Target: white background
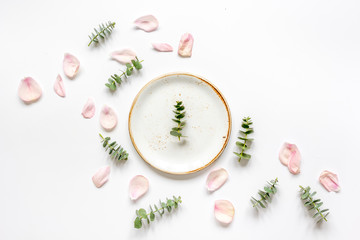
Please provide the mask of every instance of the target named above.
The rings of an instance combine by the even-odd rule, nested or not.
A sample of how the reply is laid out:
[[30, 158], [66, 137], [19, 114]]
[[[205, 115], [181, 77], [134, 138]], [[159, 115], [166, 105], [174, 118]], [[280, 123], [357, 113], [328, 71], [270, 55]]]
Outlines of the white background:
[[[360, 70], [360, 1], [309, 0], [299, 1], [236, 1], [224, 0], [216, 2], [187, 0], [177, 1], [92, 1], [86, 0], [36, 1], [2, 0], [0, 4], [0, 115], [0, 239], [109, 239], [310, 239], [355, 239], [358, 232], [358, 186], [360, 117], [359, 110]], [[185, 71], [204, 76], [221, 90], [232, 110], [233, 128], [229, 143], [222, 156], [210, 167], [195, 174], [184, 176], [170, 176], [154, 170], [138, 156], [130, 141], [127, 128], [128, 113], [134, 97], [141, 87], [156, 76], [172, 71]], [[128, 150], [130, 157], [126, 163], [116, 164], [108, 158], [101, 145], [98, 133], [103, 131], [99, 125], [99, 111], [105, 103], [116, 109], [120, 124], [109, 134]], [[142, 70], [111, 95], [104, 85], [108, 77], [124, 67], [108, 58], [110, 53], [127, 47], [133, 49], [144, 62]], [[149, 228], [138, 230], [133, 229], [135, 210], [173, 195], [181, 195], [184, 201], [180, 209], [151, 224]], [[303, 206], [298, 195], [298, 184], [312, 186], [331, 211], [328, 222], [318, 227]], [[242, 116], [253, 117], [255, 132], [255, 141], [250, 152], [254, 157], [246, 164], [239, 164], [233, 154]], [[293, 176], [278, 160], [279, 148], [284, 141], [297, 143], [303, 158], [300, 176]], [[252, 207], [249, 200], [267, 181], [276, 177], [280, 180], [279, 191], [269, 208], [257, 213]], [[25, 76], [31, 76], [42, 86], [43, 96], [38, 102], [26, 106], [17, 96], [18, 83]], [[87, 47], [88, 35], [97, 24], [109, 20], [116, 21], [116, 27], [110, 39], [96, 49]], [[228, 199], [234, 204], [236, 211], [234, 220], [227, 228], [216, 222], [213, 215], [213, 207], [215, 199]], [[230, 175], [228, 182], [216, 192], [209, 194], [204, 187], [207, 174], [213, 167], [225, 167]], [[136, 174], [146, 175], [150, 182], [150, 191], [135, 203], [128, 198], [128, 182]], [[328, 193], [318, 182], [318, 176], [324, 169], [338, 173], [342, 189], [340, 193]], [[65, 79], [62, 69], [62, 61], [65, 51], [76, 55], [81, 63], [79, 75], [73, 80]], [[135, 29], [133, 23], [136, 18], [153, 13], [161, 23], [157, 31], [148, 33]], [[176, 52], [180, 36], [185, 32], [192, 33], [195, 40], [192, 58], [180, 58]], [[111, 164], [110, 181], [100, 189], [95, 188], [91, 180], [92, 175], [102, 166]], [[97, 109], [95, 117], [88, 121], [81, 116], [81, 110], [88, 97], [94, 97]], [[64, 99], [54, 94], [53, 85], [58, 73], [63, 76], [67, 93]], [[171, 53], [154, 52], [151, 42], [168, 42], [176, 49]]]

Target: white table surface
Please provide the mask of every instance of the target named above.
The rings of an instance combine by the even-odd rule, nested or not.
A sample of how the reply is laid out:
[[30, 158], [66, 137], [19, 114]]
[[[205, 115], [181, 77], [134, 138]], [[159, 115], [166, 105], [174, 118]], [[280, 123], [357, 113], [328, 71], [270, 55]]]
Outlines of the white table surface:
[[[360, 1], [313, 0], [299, 1], [229, 1], [149, 1], [73, 1], [34, 1], [6, 0], [0, 2], [0, 115], [0, 239], [68, 239], [290, 239], [355, 239], [358, 232], [358, 200], [360, 196], [358, 187], [360, 116], [359, 112], [360, 94]], [[233, 127], [229, 144], [219, 159], [208, 168], [195, 174], [183, 176], [166, 175], [148, 166], [137, 154], [130, 141], [127, 126], [128, 114], [133, 99], [142, 86], [158, 75], [175, 71], [185, 71], [204, 76], [221, 90], [228, 102], [232, 113]], [[98, 133], [103, 131], [98, 123], [100, 110], [104, 103], [114, 108], [119, 116], [119, 123], [115, 130], [108, 134], [124, 146], [131, 155], [126, 163], [116, 164], [108, 158], [101, 145]], [[109, 58], [110, 52], [124, 48], [132, 48], [144, 62], [140, 74], [134, 76], [112, 95], [104, 85], [108, 77], [124, 67]], [[177, 211], [153, 223], [149, 228], [138, 230], [133, 228], [135, 210], [173, 195], [180, 195], [184, 202]], [[331, 212], [328, 223], [317, 226], [302, 205], [298, 195], [298, 184], [312, 186]], [[253, 117], [255, 131], [253, 148], [249, 151], [254, 157], [246, 164], [239, 164], [233, 154], [242, 116]], [[278, 161], [279, 148], [284, 141], [297, 143], [303, 157], [300, 175], [294, 176]], [[252, 207], [249, 200], [267, 181], [279, 177], [279, 191], [269, 208], [257, 213]], [[26, 106], [17, 96], [18, 83], [24, 76], [32, 76], [42, 86], [43, 96], [38, 102]], [[116, 27], [110, 39], [96, 49], [87, 47], [88, 35], [97, 24], [109, 20], [116, 21]], [[234, 220], [227, 228], [218, 223], [212, 214], [215, 199], [228, 199], [234, 204], [236, 211]], [[150, 191], [135, 203], [128, 198], [128, 182], [137, 173], [146, 176], [150, 182]], [[207, 175], [214, 167], [225, 167], [230, 175], [228, 182], [216, 192], [209, 194], [204, 187]], [[82, 62], [79, 74], [73, 81], [65, 78], [61, 67], [64, 52], [73, 53]], [[340, 193], [328, 193], [318, 182], [319, 175], [324, 169], [338, 173], [342, 189]], [[161, 23], [157, 31], [149, 33], [134, 29], [133, 22], [137, 17], [153, 13]], [[180, 37], [185, 31], [192, 33], [195, 40], [192, 58], [182, 58], [177, 55], [177, 48]], [[99, 190], [92, 184], [91, 177], [102, 165], [111, 164], [110, 181]], [[81, 110], [88, 97], [94, 97], [97, 111], [93, 119], [87, 120], [81, 116]], [[63, 76], [67, 95], [63, 100], [53, 92], [53, 85], [58, 73]], [[151, 42], [169, 42], [176, 50], [171, 53], [160, 53], [152, 50]]]

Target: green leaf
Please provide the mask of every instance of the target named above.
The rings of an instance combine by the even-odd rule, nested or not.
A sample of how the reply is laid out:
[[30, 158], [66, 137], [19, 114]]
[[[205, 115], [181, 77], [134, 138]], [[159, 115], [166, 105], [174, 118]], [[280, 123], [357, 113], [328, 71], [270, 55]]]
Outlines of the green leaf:
[[261, 201], [258, 201], [259, 205], [263, 208], [267, 208], [266, 207]]
[[272, 189], [268, 187], [264, 187], [264, 190], [268, 193], [272, 194], [273, 193]]
[[246, 149], [249, 147], [245, 144], [240, 142], [236, 142], [236, 145], [242, 148]]
[[318, 208], [324, 204], [321, 202], [319, 203], [314, 207], [317, 208]]
[[304, 193], [304, 195], [303, 193], [301, 197], [303, 200], [308, 198], [309, 197], [309, 193], [307, 192]]
[[181, 119], [185, 117], [185, 113], [181, 113], [183, 114], [179, 114], [175, 116], [177, 119]]
[[251, 128], [247, 129], [246, 131], [243, 132], [247, 135], [250, 134], [254, 132], [253, 129], [249, 129]]
[[179, 124], [181, 124], [181, 121], [176, 119], [172, 119], [173, 121]]
[[245, 159], [250, 159], [251, 157], [251, 155], [244, 153], [242, 153], [242, 158]]
[[134, 227], [138, 229], [140, 229], [142, 226], [142, 222], [140, 218], [138, 217], [137, 216], [134, 222]]
[[145, 209], [142, 208], [138, 210], [139, 215], [143, 218], [147, 218], [147, 214]]
[[178, 136], [176, 137], [182, 136], [181, 133], [179, 133], [175, 131], [170, 131], [170, 134], [173, 136]]
[[235, 152], [234, 152], [233, 153], [240, 158], [243, 156], [239, 153]]
[[174, 207], [174, 201], [169, 199], [168, 201], [167, 199], [167, 205], [172, 207], [173, 205]]
[[150, 220], [153, 221], [154, 221], [155, 217], [155, 215], [153, 211], [151, 211], [150, 214]]

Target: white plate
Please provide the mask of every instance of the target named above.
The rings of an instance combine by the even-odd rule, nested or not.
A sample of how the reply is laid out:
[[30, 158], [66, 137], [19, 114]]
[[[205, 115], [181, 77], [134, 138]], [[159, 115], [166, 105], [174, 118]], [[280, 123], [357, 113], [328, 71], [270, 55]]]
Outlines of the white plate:
[[[187, 73], [169, 73], [161, 76], [151, 81], [143, 87], [134, 99], [129, 115], [129, 131], [130, 137], [135, 148], [139, 154], [148, 164], [161, 171], [173, 174], [186, 174], [198, 171], [206, 167], [216, 160], [225, 148], [229, 139], [231, 127], [231, 120], [230, 111], [225, 99], [216, 87], [203, 78]], [[182, 131], [183, 136], [180, 142], [177, 137], [170, 135], [171, 128], [176, 126], [176, 123], [172, 121], [174, 114], [173, 112], [176, 101], [182, 101], [185, 107], [186, 115], [184, 119], [186, 124]]]

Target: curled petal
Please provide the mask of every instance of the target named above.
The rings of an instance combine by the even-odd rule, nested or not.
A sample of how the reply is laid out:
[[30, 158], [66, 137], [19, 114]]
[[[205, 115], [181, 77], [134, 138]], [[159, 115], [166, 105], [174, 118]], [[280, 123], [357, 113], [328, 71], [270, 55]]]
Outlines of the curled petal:
[[137, 175], [131, 179], [129, 186], [129, 195], [131, 200], [136, 200], [142, 196], [148, 191], [149, 187], [149, 182], [147, 178], [141, 175]]
[[206, 184], [209, 191], [214, 191], [218, 189], [227, 181], [228, 177], [228, 173], [224, 168], [220, 168], [210, 172], [207, 178]]
[[86, 103], [83, 108], [82, 113], [83, 117], [89, 119], [91, 119], [95, 114], [95, 104], [93, 100], [94, 99], [88, 98], [87, 102]]
[[147, 16], [143, 16], [135, 20], [135, 22], [134, 22], [137, 27], [147, 32], [149, 32], [153, 31], [157, 29], [159, 24], [157, 19], [152, 15], [145, 15]]
[[66, 93], [65, 95], [65, 90], [63, 81], [60, 75], [58, 73], [58, 75], [55, 82], [54, 87], [54, 89], [57, 95], [59, 95], [61, 97], [65, 97]]
[[23, 100], [26, 103], [31, 103], [36, 101], [40, 98], [42, 94], [42, 90], [40, 86], [34, 79], [30, 77], [25, 77], [27, 78], [22, 79], [19, 86], [18, 91], [18, 95], [22, 101]]
[[105, 130], [109, 131], [115, 128], [117, 124], [117, 118], [116, 114], [113, 109], [105, 105], [102, 109], [100, 116], [100, 123], [101, 125]]
[[286, 143], [285, 142], [281, 148], [279, 155], [279, 158], [282, 164], [288, 166], [289, 171], [293, 174], [297, 174], [300, 173], [300, 169], [301, 157], [300, 153], [296, 145], [294, 144]]
[[215, 201], [214, 212], [215, 218], [220, 222], [226, 224], [228, 224], [232, 222], [235, 212], [235, 210], [231, 202], [227, 200], [217, 200]]
[[158, 51], [163, 52], [172, 52], [173, 50], [172, 46], [166, 43], [152, 43], [153, 48]]
[[326, 170], [322, 172], [319, 178], [320, 183], [324, 186], [325, 189], [330, 192], [332, 191], [336, 192], [340, 191], [340, 187], [338, 181], [338, 176], [335, 174], [329, 171]]
[[190, 33], [186, 33], [182, 35], [179, 45], [178, 50], [178, 54], [183, 57], [191, 57], [192, 53], [192, 49], [194, 40], [192, 35]]
[[115, 51], [111, 53], [111, 58], [123, 64], [130, 63], [131, 63], [131, 60], [134, 60], [136, 56], [136, 53], [133, 51], [129, 49], [122, 49], [124, 50]]
[[66, 76], [71, 79], [75, 77], [79, 69], [80, 65], [80, 63], [78, 59], [74, 56], [68, 53], [65, 53], [63, 63], [63, 69]]
[[102, 187], [108, 180], [108, 179], [110, 172], [110, 166], [105, 166], [101, 168], [95, 173], [95, 174], [92, 178], [92, 180], [95, 186], [98, 188]]

